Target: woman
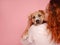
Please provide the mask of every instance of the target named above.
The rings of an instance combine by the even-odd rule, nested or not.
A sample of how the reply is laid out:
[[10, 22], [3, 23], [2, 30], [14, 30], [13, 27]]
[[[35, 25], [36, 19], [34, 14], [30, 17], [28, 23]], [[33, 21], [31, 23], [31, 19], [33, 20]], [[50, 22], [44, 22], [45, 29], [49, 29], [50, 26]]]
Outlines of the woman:
[[49, 3], [47, 11], [48, 15], [48, 19], [47, 26], [52, 35], [52, 39], [53, 39], [55, 43], [60, 43], [60, 0], [50, 0], [50, 3]]

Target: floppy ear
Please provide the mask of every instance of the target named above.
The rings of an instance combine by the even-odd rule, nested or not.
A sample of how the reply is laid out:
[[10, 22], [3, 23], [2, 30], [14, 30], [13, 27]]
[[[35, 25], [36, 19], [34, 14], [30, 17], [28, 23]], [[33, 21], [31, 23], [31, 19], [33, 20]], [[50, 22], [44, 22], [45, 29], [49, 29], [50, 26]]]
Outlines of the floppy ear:
[[43, 10], [37, 10], [42, 13], [40, 14], [43, 14], [44, 18], [43, 22], [47, 22], [46, 15], [44, 11]]
[[26, 28], [24, 32], [23, 33], [22, 37], [25, 37], [23, 36], [28, 35], [28, 30], [32, 24], [32, 15], [31, 15], [29, 16], [28, 17], [28, 23]]
[[45, 12], [42, 10], [37, 10], [40, 12], [44, 15], [45, 15]]
[[28, 15], [28, 25], [29, 27], [33, 24], [32, 19], [32, 13], [29, 17]]

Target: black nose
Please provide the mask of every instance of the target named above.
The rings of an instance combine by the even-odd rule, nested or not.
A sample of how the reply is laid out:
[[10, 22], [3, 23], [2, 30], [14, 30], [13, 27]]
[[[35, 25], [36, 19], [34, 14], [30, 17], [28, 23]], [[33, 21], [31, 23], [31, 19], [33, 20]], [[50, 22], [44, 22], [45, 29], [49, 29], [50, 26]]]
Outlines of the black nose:
[[39, 20], [36, 20], [36, 23], [39, 23]]

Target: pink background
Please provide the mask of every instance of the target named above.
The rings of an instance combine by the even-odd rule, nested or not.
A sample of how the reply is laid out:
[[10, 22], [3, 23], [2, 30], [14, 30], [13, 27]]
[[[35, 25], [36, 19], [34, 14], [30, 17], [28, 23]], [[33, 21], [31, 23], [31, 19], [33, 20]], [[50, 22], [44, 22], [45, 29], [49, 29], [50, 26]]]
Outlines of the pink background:
[[21, 45], [20, 41], [20, 37], [24, 30], [27, 24], [27, 18], [30, 13], [35, 11], [41, 9], [45, 10], [46, 7], [48, 2], [50, 1], [48, 0], [0, 0], [0, 45]]

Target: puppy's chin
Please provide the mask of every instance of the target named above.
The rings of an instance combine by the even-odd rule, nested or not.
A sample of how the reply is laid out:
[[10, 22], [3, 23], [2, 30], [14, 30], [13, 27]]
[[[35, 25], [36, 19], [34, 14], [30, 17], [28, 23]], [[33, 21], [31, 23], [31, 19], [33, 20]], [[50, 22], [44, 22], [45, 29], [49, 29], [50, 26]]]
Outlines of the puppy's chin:
[[38, 25], [43, 23], [38, 22], [40, 23], [34, 23], [34, 25]]

